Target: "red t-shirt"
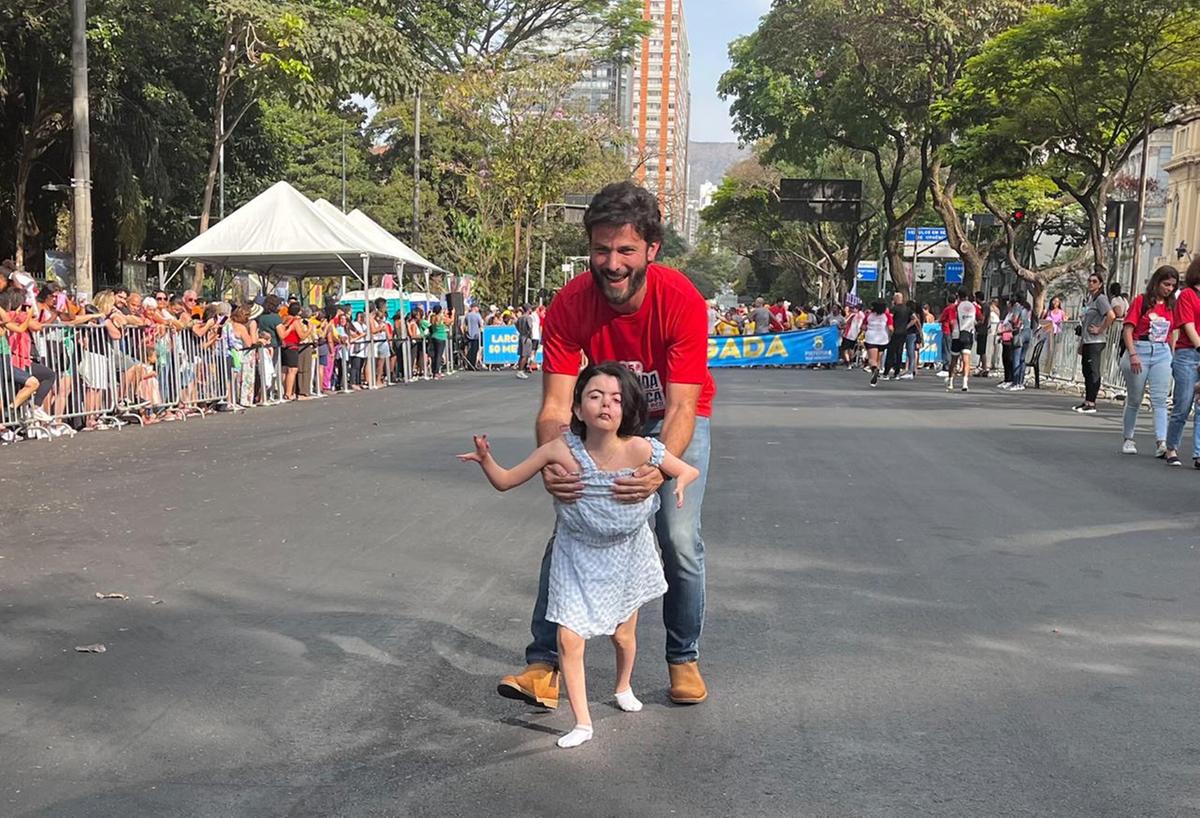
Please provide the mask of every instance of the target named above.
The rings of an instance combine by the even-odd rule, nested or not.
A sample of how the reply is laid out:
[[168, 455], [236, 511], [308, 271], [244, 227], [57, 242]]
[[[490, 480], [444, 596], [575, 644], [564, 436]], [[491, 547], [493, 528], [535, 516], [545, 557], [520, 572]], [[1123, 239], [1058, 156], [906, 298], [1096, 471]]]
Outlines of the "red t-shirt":
[[946, 306], [941, 313], [939, 320], [944, 334], [949, 335], [952, 331], [953, 325], [957, 319], [957, 302]]
[[790, 322], [787, 310], [784, 306], [773, 306], [769, 308], [772, 319], [769, 329], [773, 332], [781, 332], [790, 329]]
[[547, 312], [543, 329], [544, 373], [578, 375], [582, 352], [593, 363], [617, 361], [629, 367], [640, 377], [652, 417], [665, 413], [665, 388], [668, 383], [701, 384], [697, 416], [710, 417], [715, 385], [707, 368], [707, 304], [690, 280], [679, 271], [652, 263], [647, 270], [645, 300], [636, 312], [628, 315], [614, 312], [589, 274], [574, 278], [556, 295]]
[[[8, 339], [11, 353], [12, 365], [16, 368], [28, 371], [32, 362], [32, 340], [29, 331], [21, 332], [8, 332]], [[15, 323], [23, 323], [29, 315], [29, 311], [24, 309], [8, 313], [9, 320]], [[0, 330], [3, 330], [2, 324]]]
[[1191, 340], [1183, 328], [1186, 323], [1193, 323], [1200, 331], [1200, 296], [1193, 287], [1185, 287], [1179, 291], [1174, 310], [1173, 321], [1176, 328], [1181, 329], [1176, 342], [1176, 349], [1193, 348]]
[[1149, 336], [1149, 340], [1164, 343], [1168, 341], [1174, 320], [1174, 316], [1171, 308], [1164, 304], [1155, 304], [1148, 310], [1143, 310], [1145, 297], [1143, 293], [1134, 298], [1124, 318], [1124, 325], [1132, 325], [1134, 329], [1133, 334], [1135, 341]]

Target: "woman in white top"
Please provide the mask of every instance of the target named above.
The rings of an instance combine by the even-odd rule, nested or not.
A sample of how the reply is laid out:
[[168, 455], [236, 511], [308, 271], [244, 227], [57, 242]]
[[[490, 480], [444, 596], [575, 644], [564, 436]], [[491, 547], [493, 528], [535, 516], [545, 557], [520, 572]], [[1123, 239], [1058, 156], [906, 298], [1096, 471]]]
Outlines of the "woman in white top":
[[866, 317], [866, 325], [864, 340], [868, 355], [869, 366], [872, 372], [870, 387], [876, 387], [879, 379], [880, 357], [889, 344], [892, 328], [892, 317], [890, 312], [886, 311], [884, 303], [878, 300], [872, 303], [871, 308]]

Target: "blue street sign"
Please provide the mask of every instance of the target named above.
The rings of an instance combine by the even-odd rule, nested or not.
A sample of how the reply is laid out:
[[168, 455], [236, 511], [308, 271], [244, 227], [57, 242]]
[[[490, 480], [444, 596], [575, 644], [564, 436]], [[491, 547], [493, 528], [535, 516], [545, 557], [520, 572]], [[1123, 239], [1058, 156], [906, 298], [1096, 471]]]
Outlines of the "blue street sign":
[[944, 264], [945, 281], [947, 284], [954, 283], [962, 283], [964, 276], [964, 266], [962, 261], [949, 261]]
[[857, 265], [857, 277], [859, 281], [868, 282], [874, 282], [878, 280], [878, 273], [879, 265], [877, 261], [859, 261]]
[[905, 242], [910, 243], [916, 242], [923, 243], [938, 243], [946, 241], [947, 237], [947, 233], [945, 227], [922, 227], [918, 228], [906, 228], [905, 235]]

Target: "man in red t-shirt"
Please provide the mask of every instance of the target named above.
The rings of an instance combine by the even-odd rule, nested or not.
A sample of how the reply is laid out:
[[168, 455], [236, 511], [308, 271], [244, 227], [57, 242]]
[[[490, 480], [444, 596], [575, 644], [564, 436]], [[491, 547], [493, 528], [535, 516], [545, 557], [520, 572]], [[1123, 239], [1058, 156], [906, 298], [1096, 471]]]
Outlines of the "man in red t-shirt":
[[779, 298], [769, 309], [771, 316], [769, 327], [771, 333], [779, 333], [787, 331], [791, 329], [791, 323], [785, 299]]
[[[667, 450], [699, 469], [701, 476], [689, 487], [683, 507], [678, 509], [658, 467], [646, 466], [613, 484], [616, 499], [634, 504], [657, 492], [662, 499], [655, 525], [669, 588], [662, 603], [671, 700], [681, 704], [700, 703], [708, 694], [698, 668], [698, 644], [703, 621], [705, 594], [704, 549], [700, 521], [709, 457], [709, 421], [715, 388], [707, 366], [707, 307], [701, 295], [683, 273], [653, 263], [662, 243], [661, 216], [654, 195], [628, 181], [607, 185], [592, 201], [583, 217], [589, 240], [591, 275], [573, 278], [553, 299], [543, 325], [543, 396], [535, 427], [538, 446], [562, 434], [572, 416], [573, 392], [584, 355], [591, 362], [619, 361], [641, 379], [651, 416], [644, 433], [660, 439]], [[545, 620], [553, 536], [543, 556], [538, 596], [531, 624], [533, 641], [526, 650], [527, 668], [521, 673], [503, 678], [497, 688], [501, 695], [553, 708], [558, 706], [556, 624]], [[547, 491], [560, 501], [573, 502], [582, 495], [578, 477], [555, 465], [542, 472]]]

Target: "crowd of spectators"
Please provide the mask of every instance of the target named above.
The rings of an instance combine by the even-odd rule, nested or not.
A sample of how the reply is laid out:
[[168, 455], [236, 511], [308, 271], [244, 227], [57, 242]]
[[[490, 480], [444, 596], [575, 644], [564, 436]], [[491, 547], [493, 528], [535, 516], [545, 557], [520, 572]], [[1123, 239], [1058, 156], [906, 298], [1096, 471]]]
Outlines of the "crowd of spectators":
[[[454, 360], [465, 369], [483, 370], [482, 336], [486, 327], [513, 327], [519, 343], [516, 376], [524, 379], [534, 369], [546, 306], [470, 306], [462, 316], [439, 304], [388, 314], [388, 302], [381, 297], [354, 313], [348, 305], [303, 306], [297, 298], [271, 294], [246, 303], [206, 300], [194, 291], [142, 293], [121, 287], [100, 291], [86, 304], [54, 282], [41, 284], [6, 261], [0, 265], [0, 434], [10, 443], [22, 427], [39, 426], [52, 435], [128, 421], [150, 424], [173, 419], [183, 406], [196, 411], [241, 412], [249, 408], [385, 386], [418, 378], [441, 380]], [[872, 381], [914, 378], [921, 367], [952, 382], [955, 360], [974, 365], [961, 376], [999, 377], [1000, 390], [1023, 391], [1030, 368], [1037, 387], [1043, 367], [1055, 363], [1057, 347], [1074, 332], [1083, 382], [1083, 400], [1073, 408], [1083, 414], [1096, 414], [1106, 347], [1115, 336], [1115, 365], [1127, 388], [1123, 451], [1132, 454], [1137, 405], [1148, 391], [1153, 409], [1157, 454], [1174, 465], [1200, 372], [1194, 350], [1200, 343], [1193, 320], [1200, 290], [1200, 267], [1195, 262], [1184, 277], [1168, 267], [1157, 271], [1146, 292], [1132, 299], [1092, 274], [1077, 318], [1067, 312], [1059, 295], [1051, 298], [1036, 320], [1026, 295], [986, 299], [982, 293], [951, 292], [937, 314], [928, 303], [910, 306], [900, 294], [889, 304], [806, 306], [763, 300], [723, 310], [708, 302], [709, 335], [737, 337], [835, 326], [840, 336], [839, 364], [873, 369]], [[934, 361], [918, 364], [925, 324], [940, 324], [942, 341]], [[970, 349], [964, 349], [958, 331], [969, 325]], [[1200, 438], [1193, 445], [1193, 463], [1200, 469]]]
[[750, 305], [741, 305], [720, 310], [714, 300], [708, 301], [709, 334], [719, 336], [759, 335], [840, 325], [845, 312], [836, 305], [828, 306], [817, 306], [789, 305], [785, 299], [780, 298], [768, 306], [764, 298], [759, 297]]
[[86, 303], [54, 282], [40, 284], [8, 262], [0, 266], [0, 428], [6, 444], [35, 428], [50, 436], [131, 422], [150, 424], [177, 418], [183, 411], [241, 412], [252, 407], [315, 399], [326, 394], [381, 387], [419, 377], [443, 379], [450, 359], [455, 313], [439, 305], [388, 315], [386, 300], [379, 299], [353, 314], [347, 305], [329, 304], [319, 309], [273, 294], [243, 303], [205, 299], [192, 290], [174, 294], [161, 289], [145, 294], [123, 287], [102, 290]]

